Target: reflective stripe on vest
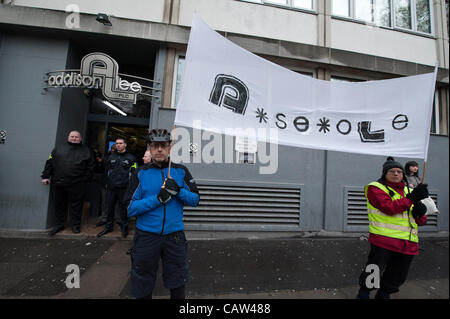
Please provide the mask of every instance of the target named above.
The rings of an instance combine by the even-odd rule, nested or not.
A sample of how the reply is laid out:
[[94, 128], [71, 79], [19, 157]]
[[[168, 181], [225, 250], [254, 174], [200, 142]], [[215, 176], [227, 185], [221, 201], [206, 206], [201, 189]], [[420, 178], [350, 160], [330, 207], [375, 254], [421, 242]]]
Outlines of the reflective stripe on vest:
[[[371, 205], [369, 201], [367, 200], [367, 208], [369, 223], [369, 229], [370, 233], [376, 234], [389, 237], [407, 240], [414, 242], [418, 242], [418, 227], [409, 210], [393, 215], [389, 215], [382, 212], [375, 207]], [[378, 188], [389, 194], [389, 190], [383, 184], [376, 182], [368, 184], [365, 188], [365, 195], [367, 199], [367, 191], [369, 186], [373, 186]], [[394, 196], [391, 196], [392, 200], [396, 200], [404, 198], [394, 190]], [[405, 187], [404, 192], [410, 191]]]

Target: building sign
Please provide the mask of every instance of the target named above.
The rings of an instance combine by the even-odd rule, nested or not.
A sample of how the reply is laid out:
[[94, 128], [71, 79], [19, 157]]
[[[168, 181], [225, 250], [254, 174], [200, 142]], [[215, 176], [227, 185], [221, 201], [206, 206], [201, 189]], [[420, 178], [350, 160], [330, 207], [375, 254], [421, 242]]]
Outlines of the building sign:
[[101, 89], [103, 95], [106, 99], [116, 101], [136, 103], [137, 95], [142, 92], [142, 86], [137, 82], [130, 82], [119, 77], [119, 67], [117, 62], [109, 56], [103, 53], [96, 52], [88, 54], [82, 59], [79, 72], [72, 70], [49, 72], [49, 76], [47, 82], [48, 87], [61, 88], [65, 87], [78, 88], [90, 88]]

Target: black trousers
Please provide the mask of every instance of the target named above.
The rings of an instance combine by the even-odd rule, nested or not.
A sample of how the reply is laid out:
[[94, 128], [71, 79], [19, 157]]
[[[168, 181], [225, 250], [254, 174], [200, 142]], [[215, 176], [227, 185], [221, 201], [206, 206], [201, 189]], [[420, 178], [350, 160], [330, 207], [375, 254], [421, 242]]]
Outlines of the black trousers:
[[126, 200], [126, 188], [120, 188], [114, 189], [108, 188], [106, 194], [107, 218], [105, 227], [108, 229], [113, 229], [114, 221], [114, 217], [116, 202], [119, 201], [119, 209], [121, 224], [121, 229], [126, 229], [128, 226], [128, 220]]
[[[398, 292], [401, 285], [406, 281], [410, 266], [414, 256], [412, 255], [403, 254], [388, 250], [371, 244], [371, 248], [366, 266], [372, 264], [379, 266], [380, 282], [380, 289], [390, 294]], [[366, 287], [366, 279], [372, 272], [366, 272], [366, 267], [362, 272], [359, 279], [359, 284], [361, 288], [371, 290], [373, 290]]]
[[87, 183], [87, 189], [86, 200], [90, 202], [90, 216], [101, 216], [102, 212], [102, 186], [101, 181], [98, 180], [98, 178], [93, 179]]
[[184, 287], [189, 280], [189, 266], [187, 258], [187, 243], [184, 231], [180, 231], [165, 235], [155, 234], [143, 231], [136, 228], [131, 253], [131, 270], [130, 277], [132, 286], [131, 293], [136, 298], [151, 298], [154, 287], [156, 282], [158, 269], [160, 260], [162, 260], [163, 276], [163, 280], [164, 286], [170, 290], [172, 299], [184, 299]]
[[69, 207], [70, 225], [71, 227], [80, 226], [81, 223], [82, 209], [84, 201], [85, 189], [85, 182], [81, 182], [67, 186], [53, 186], [53, 194], [55, 206], [55, 212], [56, 226], [65, 226], [67, 219], [67, 212]]

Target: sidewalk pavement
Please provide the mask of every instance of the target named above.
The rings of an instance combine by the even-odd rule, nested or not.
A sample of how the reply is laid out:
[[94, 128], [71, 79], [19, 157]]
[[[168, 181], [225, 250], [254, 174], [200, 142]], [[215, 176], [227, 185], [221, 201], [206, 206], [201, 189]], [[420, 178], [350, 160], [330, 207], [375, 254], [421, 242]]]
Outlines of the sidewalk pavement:
[[[296, 237], [261, 239], [188, 239], [194, 237], [187, 232], [190, 269], [190, 281], [186, 287], [186, 299], [354, 299], [358, 290], [358, 278], [367, 258], [369, 246], [366, 238], [300, 238]], [[101, 238], [86, 234], [76, 235], [67, 232], [50, 238], [43, 232], [22, 236], [7, 234], [0, 232], [0, 299], [37, 298], [49, 299], [86, 298], [130, 299], [130, 256], [125, 253], [132, 246], [132, 235], [123, 240], [117, 232]], [[392, 299], [449, 299], [449, 279], [448, 237], [440, 238], [421, 238], [421, 252], [413, 261], [407, 281]], [[65, 282], [70, 273], [65, 271], [68, 264], [78, 265], [81, 273], [80, 288], [67, 289]], [[160, 265], [157, 283], [154, 290], [154, 299], [169, 299], [169, 291], [163, 287]]]

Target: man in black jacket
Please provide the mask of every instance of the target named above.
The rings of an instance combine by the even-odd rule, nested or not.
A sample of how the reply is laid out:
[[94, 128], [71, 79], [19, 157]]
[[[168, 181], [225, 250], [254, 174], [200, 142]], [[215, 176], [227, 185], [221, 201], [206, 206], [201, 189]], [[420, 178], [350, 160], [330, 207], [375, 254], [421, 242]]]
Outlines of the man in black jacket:
[[51, 183], [53, 187], [53, 193], [55, 204], [55, 215], [56, 223], [48, 235], [53, 236], [64, 229], [67, 218], [67, 209], [69, 204], [70, 210], [70, 223], [73, 233], [79, 233], [80, 229], [83, 201], [84, 203], [85, 185], [86, 181], [92, 177], [93, 159], [90, 149], [82, 144], [82, 138], [80, 132], [76, 131], [71, 131], [68, 136], [67, 143], [56, 147], [52, 151], [48, 160], [46, 161], [44, 170], [41, 176], [43, 185], [47, 185]]
[[107, 190], [106, 194], [107, 218], [105, 229], [96, 235], [100, 237], [108, 233], [113, 231], [115, 206], [118, 199], [119, 202], [119, 209], [121, 221], [121, 229], [122, 237], [126, 237], [128, 234], [128, 222], [126, 196], [126, 192], [130, 176], [136, 167], [136, 161], [135, 156], [125, 150], [127, 145], [123, 138], [116, 138], [116, 151], [109, 156], [106, 162], [107, 177]]

